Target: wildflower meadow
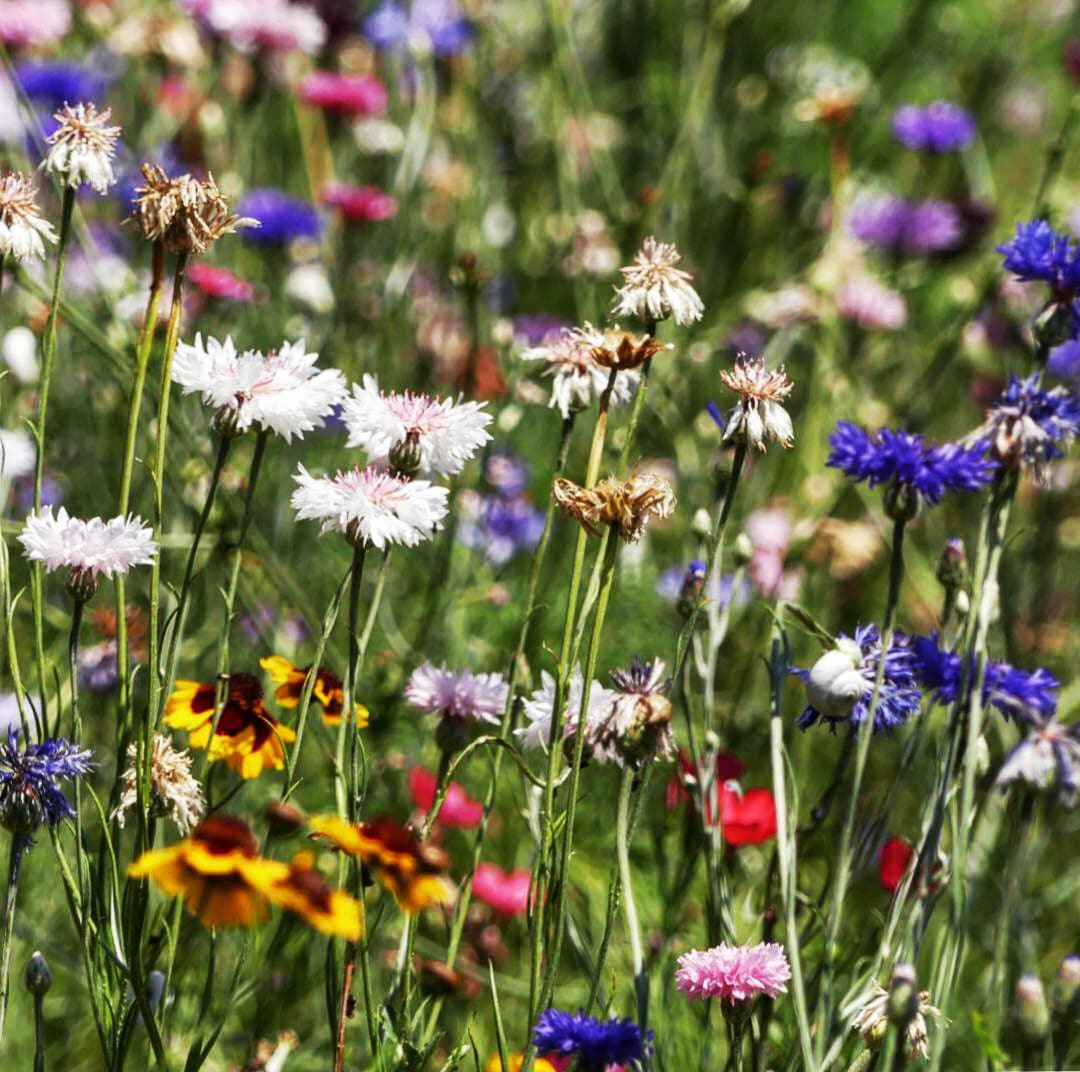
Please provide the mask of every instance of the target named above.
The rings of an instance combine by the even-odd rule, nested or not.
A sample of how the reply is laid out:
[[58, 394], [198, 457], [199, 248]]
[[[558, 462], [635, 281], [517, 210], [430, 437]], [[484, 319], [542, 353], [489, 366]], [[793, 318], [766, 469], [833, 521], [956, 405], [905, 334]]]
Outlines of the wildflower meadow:
[[1080, 587], [1080, 38], [1080, 13], [1065, 0], [0, 0], [0, 1069], [33, 1072], [868, 1072], [1080, 1069]]

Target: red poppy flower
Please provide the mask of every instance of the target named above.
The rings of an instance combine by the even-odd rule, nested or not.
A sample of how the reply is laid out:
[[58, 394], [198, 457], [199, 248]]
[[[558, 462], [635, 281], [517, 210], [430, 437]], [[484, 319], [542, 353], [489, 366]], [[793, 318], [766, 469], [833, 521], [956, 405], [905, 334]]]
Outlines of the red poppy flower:
[[507, 873], [496, 865], [488, 862], [481, 862], [477, 867], [473, 881], [473, 895], [478, 899], [502, 914], [508, 916], [521, 915], [527, 910], [531, 876], [530, 869], [517, 869]]
[[882, 846], [879, 856], [879, 880], [883, 888], [891, 895], [895, 895], [907, 871], [914, 854], [914, 848], [904, 839], [897, 837], [889, 837]]
[[777, 828], [775, 802], [771, 791], [766, 788], [751, 788], [742, 793], [725, 782], [721, 788], [721, 827], [724, 840], [728, 845], [734, 846], [763, 843], [775, 836]]
[[[482, 803], [469, 798], [465, 790], [459, 783], [451, 782], [443, 803], [437, 817], [438, 823], [449, 828], [470, 828], [479, 825], [483, 818], [484, 807]], [[430, 809], [435, 800], [437, 788], [437, 780], [434, 774], [419, 766], [414, 766], [410, 771], [408, 777], [409, 786], [414, 806], [426, 812]]]

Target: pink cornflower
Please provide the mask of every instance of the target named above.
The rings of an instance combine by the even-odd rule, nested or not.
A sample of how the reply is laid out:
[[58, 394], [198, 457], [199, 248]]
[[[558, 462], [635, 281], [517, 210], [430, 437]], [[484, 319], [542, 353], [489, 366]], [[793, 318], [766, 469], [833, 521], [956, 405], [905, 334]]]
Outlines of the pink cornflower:
[[678, 989], [690, 997], [705, 999], [717, 997], [732, 1004], [753, 999], [761, 992], [771, 998], [786, 990], [786, 983], [792, 975], [783, 947], [775, 942], [742, 946], [719, 945], [708, 950], [693, 950], [679, 957], [676, 981]]
[[388, 98], [387, 92], [381, 81], [373, 76], [348, 76], [326, 71], [314, 71], [302, 78], [297, 88], [298, 96], [306, 102], [315, 106], [353, 116], [369, 116], [382, 114], [386, 109]]
[[445, 665], [438, 667], [428, 661], [412, 672], [405, 690], [405, 697], [413, 707], [427, 714], [437, 714], [444, 718], [473, 719], [497, 725], [501, 720], [506, 703], [508, 686], [502, 675], [495, 673], [474, 674], [469, 668], [458, 671], [448, 669]]
[[321, 200], [326, 204], [338, 209], [346, 220], [353, 222], [378, 222], [391, 218], [397, 214], [399, 202], [396, 198], [373, 186], [354, 186], [343, 183], [330, 183], [321, 190]]
[[71, 27], [71, 12], [68, 0], [0, 0], [0, 42], [16, 47], [39, 46], [49, 44], [63, 37]]
[[531, 871], [527, 869], [517, 869], [507, 872], [494, 863], [482, 862], [477, 867], [473, 881], [473, 896], [504, 916], [514, 916], [523, 914], [527, 911], [531, 881]]
[[[436, 817], [442, 827], [463, 829], [476, 827], [483, 819], [484, 807], [482, 803], [471, 799], [462, 785], [452, 781], [448, 788], [442, 805]], [[426, 812], [433, 806], [438, 791], [438, 780], [432, 772], [420, 766], [415, 766], [409, 771], [408, 782], [414, 807]]]
[[227, 269], [196, 261], [187, 267], [186, 277], [201, 293], [208, 297], [231, 302], [248, 302], [254, 297], [255, 289], [252, 284], [242, 279]]
[[858, 275], [850, 278], [840, 285], [836, 293], [837, 310], [844, 318], [852, 320], [864, 328], [878, 328], [896, 331], [906, 323], [906, 305], [902, 296], [868, 275]]
[[327, 33], [326, 25], [314, 7], [285, 0], [182, 0], [182, 5], [192, 14], [204, 20], [215, 33], [227, 39], [234, 48], [248, 53], [260, 50], [279, 52], [303, 51], [313, 55], [323, 47]]

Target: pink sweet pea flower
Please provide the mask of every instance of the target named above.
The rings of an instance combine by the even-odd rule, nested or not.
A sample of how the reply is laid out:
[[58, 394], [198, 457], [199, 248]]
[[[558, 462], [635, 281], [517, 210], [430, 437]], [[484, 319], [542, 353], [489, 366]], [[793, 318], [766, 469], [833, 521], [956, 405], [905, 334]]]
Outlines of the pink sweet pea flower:
[[373, 76], [347, 76], [325, 71], [316, 71], [307, 75], [300, 81], [297, 91], [301, 99], [315, 106], [353, 116], [369, 116], [382, 114], [386, 109], [388, 98], [387, 92], [381, 81]]
[[398, 200], [375, 186], [353, 186], [343, 183], [330, 183], [322, 189], [321, 198], [324, 203], [338, 208], [347, 220], [355, 222], [377, 222], [393, 217], [398, 212]]
[[[478, 826], [483, 818], [484, 807], [482, 803], [470, 799], [464, 789], [459, 783], [451, 782], [436, 820], [443, 826], [450, 828], [468, 828]], [[429, 811], [435, 800], [437, 788], [437, 777], [426, 769], [415, 765], [410, 771], [408, 777], [410, 791], [415, 807], [424, 811]]]
[[506, 916], [522, 915], [527, 911], [531, 876], [530, 869], [517, 869], [507, 873], [497, 865], [483, 861], [477, 867], [473, 882], [473, 895], [496, 911]]

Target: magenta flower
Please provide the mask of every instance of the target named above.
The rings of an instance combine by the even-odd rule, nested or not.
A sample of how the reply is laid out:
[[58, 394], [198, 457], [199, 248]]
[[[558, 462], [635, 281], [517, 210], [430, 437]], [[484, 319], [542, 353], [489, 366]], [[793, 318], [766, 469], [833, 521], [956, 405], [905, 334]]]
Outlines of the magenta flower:
[[718, 997], [731, 1003], [753, 1000], [761, 992], [772, 998], [786, 990], [785, 984], [792, 975], [783, 947], [775, 943], [759, 943], [755, 945], [740, 946], [720, 945], [707, 950], [693, 950], [679, 957], [676, 979], [677, 988], [690, 997], [704, 999]]
[[532, 871], [528, 869], [518, 869], [508, 872], [503, 871], [498, 865], [483, 861], [477, 867], [473, 881], [473, 896], [504, 916], [514, 916], [524, 914], [527, 910]]
[[[442, 826], [450, 828], [469, 828], [477, 826], [483, 819], [484, 807], [482, 803], [471, 799], [464, 788], [458, 782], [450, 782], [441, 808], [436, 818]], [[414, 806], [427, 813], [433, 805], [438, 791], [438, 780], [432, 772], [420, 766], [415, 766], [409, 771], [408, 782]]]
[[355, 186], [336, 182], [326, 185], [321, 192], [322, 202], [338, 209], [346, 220], [353, 222], [380, 222], [396, 215], [398, 208], [398, 199], [373, 186]]
[[376, 77], [370, 75], [348, 76], [326, 71], [314, 71], [302, 78], [297, 91], [301, 99], [310, 104], [331, 111], [336, 111], [352, 116], [381, 115], [386, 109], [388, 97], [386, 89]]

